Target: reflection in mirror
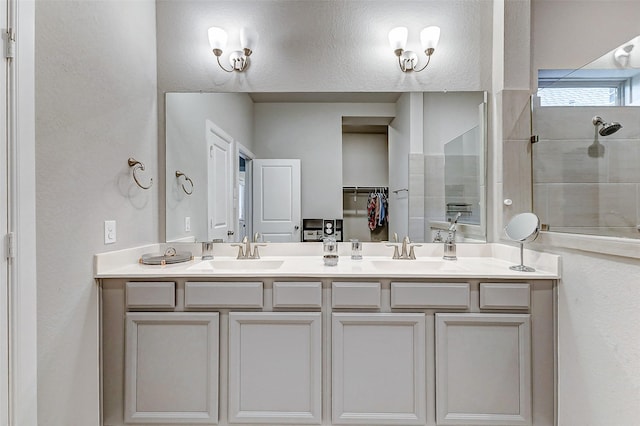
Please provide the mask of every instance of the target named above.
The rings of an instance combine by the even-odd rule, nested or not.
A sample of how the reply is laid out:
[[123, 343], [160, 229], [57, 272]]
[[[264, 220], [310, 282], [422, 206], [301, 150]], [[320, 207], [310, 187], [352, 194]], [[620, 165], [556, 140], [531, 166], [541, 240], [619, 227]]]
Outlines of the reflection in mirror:
[[480, 137], [480, 127], [476, 126], [460, 136], [446, 143], [444, 148], [445, 164], [445, 190], [446, 218], [449, 222], [460, 213], [458, 222], [476, 225], [480, 225], [481, 187], [480, 164], [481, 146], [477, 142]]
[[[451, 211], [469, 204], [467, 216], [458, 231], [464, 240], [486, 241], [484, 203], [485, 192], [486, 108], [484, 92], [408, 93], [166, 93], [166, 241], [207, 241], [218, 239], [230, 242], [259, 233], [263, 241], [320, 241], [329, 234], [338, 240], [383, 241], [395, 233], [417, 242], [432, 240], [433, 231], [447, 225], [447, 202]], [[175, 175], [175, 169], [187, 174], [194, 183], [193, 193], [187, 197]], [[263, 230], [266, 225], [278, 225], [271, 232]], [[269, 167], [256, 167], [268, 160]]]
[[520, 264], [512, 266], [509, 269], [524, 272], [534, 272], [536, 269], [524, 265], [523, 252], [523, 247], [525, 242], [530, 242], [536, 239], [539, 233], [540, 227], [540, 222], [538, 217], [533, 213], [522, 213], [513, 217], [509, 222], [505, 228], [505, 233], [509, 239], [520, 243]]
[[633, 238], [640, 238], [640, 205], [636, 188], [640, 183], [640, 143], [640, 35], [619, 46], [578, 70], [539, 70], [539, 91], [532, 101], [534, 134], [538, 135], [539, 142], [533, 145], [533, 208], [548, 231]]

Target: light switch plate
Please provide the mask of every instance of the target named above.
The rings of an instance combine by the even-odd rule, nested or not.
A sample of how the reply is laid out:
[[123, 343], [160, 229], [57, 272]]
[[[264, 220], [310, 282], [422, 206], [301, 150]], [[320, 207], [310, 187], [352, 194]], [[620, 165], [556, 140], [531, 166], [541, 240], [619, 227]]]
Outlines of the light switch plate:
[[185, 232], [190, 232], [191, 230], [191, 224], [190, 217], [185, 217]]
[[107, 244], [112, 244], [116, 242], [116, 221], [114, 220], [108, 220], [104, 222], [104, 243]]

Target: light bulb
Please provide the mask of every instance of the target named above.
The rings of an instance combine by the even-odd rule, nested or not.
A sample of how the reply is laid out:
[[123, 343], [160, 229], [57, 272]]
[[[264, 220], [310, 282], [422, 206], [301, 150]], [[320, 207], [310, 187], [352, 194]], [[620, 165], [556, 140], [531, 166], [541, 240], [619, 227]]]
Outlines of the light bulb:
[[436, 26], [430, 26], [425, 28], [421, 31], [420, 36], [422, 47], [424, 51], [429, 51], [427, 50], [432, 49], [431, 54], [437, 46], [440, 36], [440, 28]]
[[404, 49], [406, 45], [408, 36], [408, 29], [405, 27], [396, 27], [390, 31], [388, 37], [391, 48], [395, 51], [399, 49]]
[[240, 32], [240, 36], [241, 48], [246, 49], [253, 51], [255, 48], [259, 39], [259, 35], [255, 29], [243, 27]]
[[223, 51], [226, 47], [228, 37], [226, 31], [218, 27], [212, 27], [208, 29], [208, 34], [210, 45], [212, 50], [219, 50]]

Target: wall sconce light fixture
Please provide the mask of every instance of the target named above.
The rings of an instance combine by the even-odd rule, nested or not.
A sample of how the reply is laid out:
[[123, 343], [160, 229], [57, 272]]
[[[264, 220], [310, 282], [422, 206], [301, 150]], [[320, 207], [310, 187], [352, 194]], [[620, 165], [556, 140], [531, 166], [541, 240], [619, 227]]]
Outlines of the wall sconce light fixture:
[[211, 27], [208, 31], [209, 42], [212, 50], [217, 59], [218, 64], [224, 71], [229, 72], [237, 71], [240, 72], [244, 71], [249, 65], [249, 58], [258, 40], [258, 35], [255, 30], [247, 28], [242, 28], [240, 32], [240, 42], [242, 50], [232, 51], [229, 55], [229, 61], [232, 68], [230, 70], [223, 67], [220, 61], [220, 57], [226, 47], [228, 36], [224, 29], [217, 27]]
[[419, 72], [425, 69], [429, 64], [432, 56], [438, 43], [440, 36], [440, 28], [436, 26], [430, 26], [423, 29], [420, 34], [420, 38], [423, 49], [427, 57], [427, 63], [420, 69], [416, 68], [419, 62], [417, 54], [412, 51], [404, 50], [406, 46], [408, 35], [408, 29], [405, 27], [396, 27], [389, 32], [389, 40], [391, 47], [398, 58], [400, 69], [404, 72], [414, 71]]

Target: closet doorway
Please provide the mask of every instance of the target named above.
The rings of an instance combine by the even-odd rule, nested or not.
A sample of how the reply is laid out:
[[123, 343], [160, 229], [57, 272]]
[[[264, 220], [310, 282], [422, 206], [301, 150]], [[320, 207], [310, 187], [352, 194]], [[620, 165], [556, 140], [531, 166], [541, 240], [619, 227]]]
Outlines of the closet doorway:
[[345, 242], [355, 238], [361, 241], [387, 241], [389, 236], [388, 217], [392, 208], [389, 204], [389, 158], [388, 127], [391, 117], [343, 117], [342, 148], [343, 218], [343, 238]]
[[251, 240], [253, 233], [253, 228], [252, 217], [253, 213], [252, 186], [252, 161], [256, 156], [242, 144], [236, 143], [237, 150], [236, 155], [237, 162], [236, 167], [236, 176], [234, 192], [234, 203], [236, 223], [235, 229], [237, 230], [234, 241], [241, 242], [246, 235]]

